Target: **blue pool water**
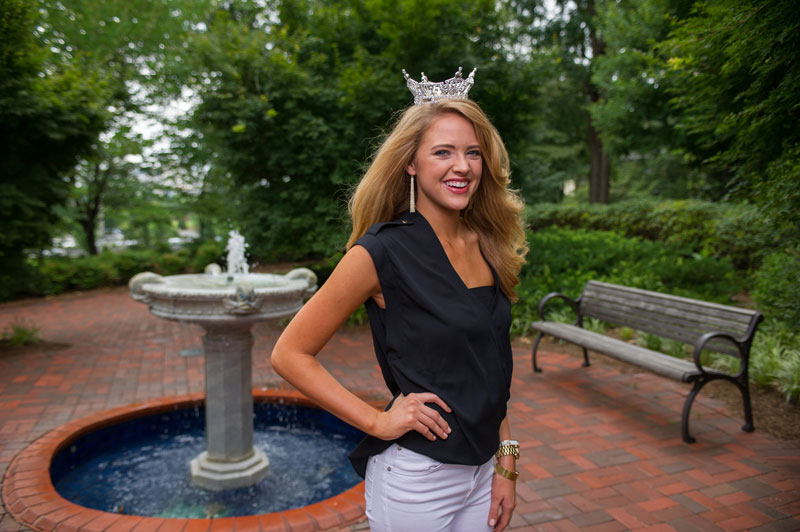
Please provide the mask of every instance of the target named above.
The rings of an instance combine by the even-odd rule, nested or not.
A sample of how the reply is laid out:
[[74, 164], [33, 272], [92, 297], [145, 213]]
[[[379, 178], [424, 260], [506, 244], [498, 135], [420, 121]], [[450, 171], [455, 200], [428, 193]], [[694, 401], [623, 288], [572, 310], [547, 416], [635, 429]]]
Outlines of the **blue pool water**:
[[192, 484], [189, 475], [189, 461], [205, 449], [204, 412], [202, 407], [185, 409], [131, 420], [87, 434], [59, 453], [51, 464], [51, 477], [56, 490], [65, 498], [79, 505], [104, 511], [135, 515], [167, 517], [228, 517], [261, 514], [304, 506], [332, 497], [352, 487], [361, 480], [352, 469], [347, 456], [364, 434], [321, 410], [294, 405], [255, 403], [254, 445], [265, 452], [270, 462], [267, 478], [253, 486], [222, 492], [207, 491]]

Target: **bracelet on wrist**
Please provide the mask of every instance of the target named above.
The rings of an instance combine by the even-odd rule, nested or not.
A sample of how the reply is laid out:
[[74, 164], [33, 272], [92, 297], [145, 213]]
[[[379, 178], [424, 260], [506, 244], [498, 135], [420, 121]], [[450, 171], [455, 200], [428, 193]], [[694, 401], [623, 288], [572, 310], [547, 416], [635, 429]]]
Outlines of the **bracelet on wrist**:
[[495, 458], [499, 459], [503, 456], [507, 456], [510, 455], [514, 456], [515, 460], [519, 460], [520, 454], [520, 449], [519, 442], [515, 440], [502, 440], [498, 449], [495, 454]]
[[514, 471], [507, 469], [498, 463], [496, 463], [494, 469], [495, 473], [500, 475], [515, 482], [519, 475], [519, 471]]

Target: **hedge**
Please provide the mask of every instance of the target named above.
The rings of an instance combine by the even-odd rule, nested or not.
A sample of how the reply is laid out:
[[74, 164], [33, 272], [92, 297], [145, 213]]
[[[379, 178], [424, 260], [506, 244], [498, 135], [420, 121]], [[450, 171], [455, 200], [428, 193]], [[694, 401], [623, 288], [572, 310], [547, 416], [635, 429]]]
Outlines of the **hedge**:
[[130, 249], [119, 251], [104, 251], [97, 255], [76, 257], [45, 257], [28, 260], [28, 271], [20, 285], [0, 290], [0, 301], [27, 296], [48, 296], [76, 290], [88, 290], [96, 288], [126, 284], [131, 277], [140, 272], [152, 271], [161, 275], [170, 275], [202, 271], [206, 264], [220, 261], [223, 253], [223, 244], [211, 241], [193, 247], [171, 251], [161, 251], [150, 249]]
[[662, 200], [636, 199], [606, 205], [592, 204], [534, 204], [526, 207], [527, 226], [534, 231], [553, 226], [569, 228], [613, 231], [624, 235], [686, 247], [697, 253], [721, 258], [728, 257], [736, 270], [754, 271], [779, 242], [785, 241], [788, 235], [783, 235], [755, 206], [745, 203], [719, 203], [696, 200]]
[[713, 257], [694, 252], [690, 247], [675, 243], [663, 244], [636, 237], [623, 236], [613, 232], [552, 227], [527, 233], [530, 246], [527, 262], [520, 273], [520, 284], [517, 289], [520, 302], [513, 306], [512, 334], [526, 334], [531, 321], [537, 320], [537, 305], [541, 298], [549, 292], [562, 292], [574, 298], [579, 296], [585, 283], [592, 279], [705, 300], [730, 304], [732, 296], [742, 289], [741, 276], [736, 275], [730, 259]]

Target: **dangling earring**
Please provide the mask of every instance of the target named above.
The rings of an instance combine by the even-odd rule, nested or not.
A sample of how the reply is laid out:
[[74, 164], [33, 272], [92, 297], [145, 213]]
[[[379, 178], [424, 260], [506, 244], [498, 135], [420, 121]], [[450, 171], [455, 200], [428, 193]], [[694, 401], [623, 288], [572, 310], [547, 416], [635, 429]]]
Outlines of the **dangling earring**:
[[416, 212], [415, 205], [415, 182], [414, 175], [410, 175], [410, 210], [411, 214]]

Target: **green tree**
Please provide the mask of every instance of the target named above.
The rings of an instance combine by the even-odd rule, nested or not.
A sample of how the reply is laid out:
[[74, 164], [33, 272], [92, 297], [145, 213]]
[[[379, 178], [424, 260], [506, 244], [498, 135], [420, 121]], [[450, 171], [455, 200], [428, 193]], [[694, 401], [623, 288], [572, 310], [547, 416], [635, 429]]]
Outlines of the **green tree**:
[[703, 172], [691, 165], [684, 149], [689, 139], [675, 127], [675, 111], [669, 103], [673, 79], [666, 74], [663, 61], [657, 51], [659, 44], [666, 40], [677, 23], [688, 16], [694, 0], [625, 0], [603, 3], [598, 10], [598, 25], [607, 44], [606, 53], [595, 60], [592, 78], [605, 97], [590, 106], [590, 111], [614, 164], [612, 197], [616, 199], [639, 195], [652, 195], [675, 198], [697, 197], [717, 200], [724, 194], [724, 190]]
[[[142, 211], [137, 197], [150, 195], [150, 189], [135, 193], [137, 187], [151, 188], [140, 179], [146, 173], [157, 174], [153, 148], [141, 135], [132, 133], [133, 124], [148, 121], [164, 122], [165, 118], [158, 115], [169, 101], [178, 96], [183, 85], [186, 33], [200, 23], [211, 7], [211, 0], [108, 0], [101, 2], [86, 0], [59, 1], [39, 0], [42, 16], [36, 31], [42, 43], [52, 51], [51, 60], [52, 65], [81, 65], [95, 74], [108, 87], [102, 106], [111, 114], [103, 135], [93, 139], [91, 151], [85, 154], [67, 176], [73, 183], [71, 205], [63, 211], [81, 231], [88, 251], [94, 255], [97, 251], [95, 241], [98, 221], [106, 206], [114, 209], [117, 219], [127, 219], [121, 213], [126, 209]], [[151, 220], [164, 218], [162, 214], [155, 215], [149, 207]], [[138, 218], [132, 212], [129, 221]]]
[[118, 129], [110, 139], [98, 141], [90, 154], [80, 158], [70, 175], [73, 185], [70, 205], [66, 212], [82, 229], [84, 243], [89, 254], [96, 255], [98, 251], [96, 240], [98, 236], [98, 224], [103, 214], [111, 209], [122, 210], [132, 206], [137, 189], [146, 186], [138, 180], [151, 169], [143, 162], [142, 152], [147, 143], [138, 135], [131, 132], [130, 125]]
[[234, 184], [230, 171], [220, 161], [219, 155], [215, 150], [210, 152], [201, 132], [192, 128], [192, 117], [180, 118], [169, 130], [170, 145], [169, 149], [158, 154], [158, 169], [163, 174], [168, 175], [186, 213], [196, 220], [199, 240], [203, 242], [227, 235], [235, 221], [238, 226], [238, 220], [243, 209], [244, 192]]
[[[349, 189], [359, 178], [366, 158], [396, 111], [409, 104], [409, 95], [403, 88], [402, 67], [417, 77], [422, 70], [432, 79], [449, 78], [460, 64], [466, 69], [479, 66], [479, 80], [471, 94], [489, 113], [512, 151], [524, 155], [536, 120], [534, 71], [525, 63], [514, 61], [504, 42], [508, 19], [495, 2], [478, 0], [456, 4], [448, 1], [318, 1], [286, 0], [267, 11], [254, 2], [232, 2], [220, 9], [192, 41], [191, 56], [197, 61], [193, 87], [202, 98], [193, 118], [207, 153], [215, 153], [242, 195], [243, 207], [239, 219], [253, 252], [267, 259], [328, 255], [343, 244], [346, 230], [345, 201]], [[514, 178], [524, 183], [530, 170], [524, 165], [514, 168]]]
[[204, 19], [212, 6], [213, 0], [105, 0], [101, 2], [90, 0], [37, 0], [42, 16], [36, 29], [41, 42], [51, 50], [54, 62], [66, 65], [86, 63], [113, 88], [107, 102], [116, 115], [171, 97], [183, 87], [186, 34]]
[[550, 106], [552, 115], [546, 127], [553, 132], [549, 135], [560, 145], [571, 148], [567, 153], [576, 157], [576, 148], [581, 150], [578, 158], [588, 158], [588, 165], [573, 166], [572, 171], [588, 174], [589, 201], [593, 203], [608, 203], [609, 197], [611, 166], [610, 159], [600, 134], [598, 121], [589, 113], [589, 107], [605, 99], [602, 88], [592, 77], [598, 60], [605, 55], [607, 46], [599, 25], [597, 0], [555, 1], [556, 13], [546, 16], [545, 2], [535, 0], [526, 2], [511, 2], [527, 33], [533, 56], [532, 61], [551, 60], [551, 78], [542, 97], [558, 103], [556, 107]]
[[800, 130], [797, 126], [800, 116], [800, 11], [794, 3], [783, 0], [721, 0], [696, 2], [691, 15], [676, 26], [670, 38], [659, 46], [670, 81], [670, 92], [676, 113], [676, 127], [690, 139], [685, 148], [696, 163], [706, 170], [722, 177], [729, 193], [739, 197], [753, 197], [762, 202], [781, 224], [791, 223], [794, 235], [800, 235], [800, 195], [797, 185], [800, 180]]
[[107, 125], [109, 116], [102, 103], [108, 98], [109, 90], [106, 80], [81, 64], [52, 64], [49, 50], [36, 41], [35, 34], [39, 19], [33, 5], [23, 0], [4, 0], [0, 5], [0, 139], [0, 220], [3, 230], [0, 234], [0, 300], [25, 290], [26, 250], [36, 249], [49, 243], [52, 229], [58, 218], [53, 206], [63, 204], [69, 196], [70, 184], [64, 177], [79, 155], [89, 150], [92, 142]]

